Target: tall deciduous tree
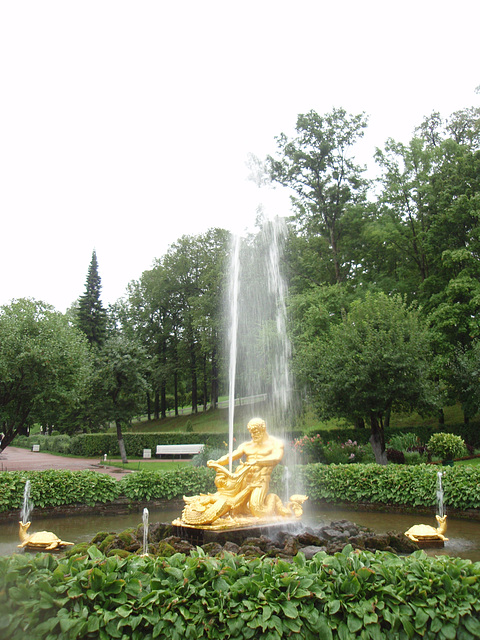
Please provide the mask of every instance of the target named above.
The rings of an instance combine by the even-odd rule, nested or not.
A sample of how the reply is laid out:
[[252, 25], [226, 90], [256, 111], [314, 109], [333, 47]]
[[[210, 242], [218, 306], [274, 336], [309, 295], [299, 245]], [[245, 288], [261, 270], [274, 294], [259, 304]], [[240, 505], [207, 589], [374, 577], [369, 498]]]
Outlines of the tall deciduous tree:
[[79, 298], [77, 314], [77, 324], [86, 336], [90, 344], [101, 346], [105, 340], [107, 323], [107, 315], [101, 301], [101, 280], [98, 269], [98, 263], [96, 253], [94, 250], [88, 270], [84, 294]]
[[224, 267], [229, 235], [227, 231], [219, 229], [211, 229], [204, 234], [197, 236], [184, 236], [171, 246], [166, 255], [156, 261], [152, 269], [143, 273], [140, 281], [130, 284], [128, 303], [129, 324], [141, 337], [150, 357], [152, 366], [152, 386], [155, 396], [155, 417], [165, 417], [168, 397], [173, 397], [175, 412], [185, 396], [186, 389], [191, 394], [192, 410], [196, 411], [200, 401], [205, 405], [209, 399], [214, 405], [218, 395], [219, 364], [218, 359], [220, 336], [220, 312], [224, 279]]
[[[355, 300], [340, 323], [331, 324], [326, 331], [320, 330], [315, 337], [297, 345], [297, 363], [304, 380], [308, 382], [313, 399], [320, 413], [324, 418], [341, 417], [354, 421], [363, 418], [372, 427], [370, 440], [377, 463], [386, 464], [384, 422], [391, 410], [406, 411], [433, 411], [437, 405], [433, 386], [429, 381], [429, 334], [417, 311], [410, 309], [397, 297], [389, 297], [384, 294], [367, 294], [364, 300]], [[315, 322], [315, 313], [309, 316], [310, 322]]]
[[66, 317], [44, 303], [25, 299], [20, 299], [0, 308], [0, 429], [4, 434], [0, 448], [4, 449], [21, 430], [25, 430], [35, 422], [50, 424], [69, 409], [74, 410], [77, 406], [90, 370], [91, 362], [88, 344], [82, 333], [70, 325]]
[[364, 201], [367, 183], [362, 177], [363, 169], [357, 165], [349, 152], [352, 145], [362, 136], [367, 123], [365, 115], [348, 115], [344, 109], [336, 109], [322, 116], [313, 111], [298, 116], [296, 128], [297, 136], [291, 140], [283, 133], [277, 137], [277, 155], [267, 157], [267, 163], [272, 181], [291, 188], [295, 195], [292, 199], [296, 210], [296, 221], [299, 232], [309, 238], [309, 247], [314, 246], [326, 273], [330, 272], [329, 284], [338, 283], [347, 277], [350, 266], [343, 251], [342, 238], [349, 230], [343, 223], [343, 217], [348, 207]]
[[104, 420], [115, 422], [120, 453], [123, 462], [127, 463], [127, 456], [123, 436], [122, 426], [129, 425], [133, 418], [143, 412], [144, 403], [147, 384], [147, 362], [145, 350], [139, 345], [137, 341], [129, 338], [125, 335], [118, 334], [110, 336], [103, 346], [98, 355], [96, 367], [96, 387], [100, 392], [103, 399]]

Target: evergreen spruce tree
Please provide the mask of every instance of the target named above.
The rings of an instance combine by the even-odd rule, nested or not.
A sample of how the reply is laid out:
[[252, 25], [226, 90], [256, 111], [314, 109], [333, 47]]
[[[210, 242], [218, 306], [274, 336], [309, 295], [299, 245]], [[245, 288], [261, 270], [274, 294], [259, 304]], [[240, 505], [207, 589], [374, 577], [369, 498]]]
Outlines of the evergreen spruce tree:
[[91, 345], [101, 346], [105, 340], [107, 323], [107, 315], [100, 298], [101, 286], [101, 279], [98, 272], [98, 264], [95, 250], [94, 249], [88, 271], [85, 292], [79, 299], [78, 304], [78, 311], [77, 318], [78, 326], [86, 336]]

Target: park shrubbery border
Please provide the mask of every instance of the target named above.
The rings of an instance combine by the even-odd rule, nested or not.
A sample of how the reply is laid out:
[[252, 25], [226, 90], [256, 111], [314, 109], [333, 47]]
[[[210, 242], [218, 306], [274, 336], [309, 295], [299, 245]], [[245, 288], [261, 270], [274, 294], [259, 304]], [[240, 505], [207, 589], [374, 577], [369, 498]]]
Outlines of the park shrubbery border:
[[292, 636], [301, 640], [365, 638], [375, 640], [386, 638], [447, 640], [480, 637], [480, 563], [446, 556], [431, 558], [420, 551], [404, 557], [382, 552], [354, 551], [349, 544], [342, 552], [330, 556], [321, 551], [308, 561], [301, 552], [290, 563], [282, 559], [253, 558], [225, 553], [223, 557], [207, 557], [200, 548], [189, 556], [178, 553], [168, 558], [105, 556], [94, 546], [86, 554], [60, 560], [48, 554], [20, 555], [0, 558], [0, 636], [14, 640], [46, 640], [61, 637], [65, 640], [83, 638], [149, 640], [156, 638], [172, 640], [211, 639], [279, 640]]
[[[93, 433], [70, 436], [62, 434], [47, 436], [41, 435], [29, 436], [17, 436], [13, 445], [28, 448], [33, 444], [40, 444], [41, 450], [87, 457], [119, 457], [118, 439], [115, 433]], [[157, 445], [172, 444], [205, 444], [213, 448], [223, 448], [228, 434], [214, 434], [206, 432], [173, 432], [163, 433], [141, 432], [125, 432], [123, 436], [127, 454], [133, 458], [142, 458], [143, 449], [151, 449], [154, 454]], [[480, 421], [473, 421], [468, 424], [461, 423], [437, 426], [421, 425], [413, 427], [390, 428], [385, 430], [386, 442], [393, 434], [414, 433], [424, 445], [433, 434], [440, 431], [461, 436], [465, 442], [475, 448], [480, 448]], [[319, 434], [323, 442], [335, 441], [344, 442], [351, 440], [363, 445], [368, 444], [371, 433], [369, 429], [358, 429], [346, 427], [333, 430], [318, 429], [311, 431], [309, 435]], [[305, 431], [297, 429], [288, 434], [292, 442], [303, 436]]]
[[[419, 439], [421, 443], [425, 445], [433, 434], [440, 431], [461, 436], [466, 443], [476, 448], [480, 448], [480, 421], [472, 421], [467, 424], [463, 423], [455, 423], [435, 426], [431, 425], [420, 425], [409, 427], [390, 427], [385, 430], [385, 439], [388, 443], [389, 438], [397, 434], [414, 433]], [[334, 430], [316, 429], [309, 432], [309, 435], [315, 435], [319, 434], [324, 442], [334, 440], [342, 442], [349, 440], [354, 440], [361, 444], [368, 444], [371, 433], [370, 428], [360, 429], [349, 427], [341, 427]]]
[[[103, 457], [106, 453], [107, 457], [120, 457], [117, 435], [113, 433], [93, 433], [72, 436], [58, 435], [47, 436], [43, 435], [29, 436], [18, 436], [13, 445], [28, 448], [33, 444], [40, 444], [41, 451], [50, 451], [85, 457]], [[222, 434], [200, 433], [175, 433], [127, 432], [122, 435], [129, 456], [133, 458], [143, 457], [143, 449], [151, 449], [154, 456], [157, 445], [180, 444], [205, 444], [216, 447], [222, 446], [226, 436]]]
[[[447, 508], [462, 511], [480, 508], [480, 468], [471, 466], [441, 467], [434, 465], [405, 465], [345, 464], [333, 465], [311, 464], [297, 467], [298, 480], [294, 477], [290, 479], [290, 486], [301, 486], [311, 501], [337, 503], [365, 503], [406, 507], [434, 507], [436, 503], [437, 474], [440, 469], [444, 472], [443, 479], [444, 501]], [[25, 483], [28, 478], [31, 482], [31, 499], [38, 508], [64, 505], [106, 503], [123, 496], [133, 501], [167, 500], [214, 491], [214, 471], [205, 467], [186, 467], [170, 472], [140, 471], [129, 474], [118, 481], [107, 475], [92, 471], [62, 471], [0, 472], [0, 513], [21, 508]], [[280, 465], [273, 472], [271, 486], [273, 492], [283, 495], [284, 468]]]

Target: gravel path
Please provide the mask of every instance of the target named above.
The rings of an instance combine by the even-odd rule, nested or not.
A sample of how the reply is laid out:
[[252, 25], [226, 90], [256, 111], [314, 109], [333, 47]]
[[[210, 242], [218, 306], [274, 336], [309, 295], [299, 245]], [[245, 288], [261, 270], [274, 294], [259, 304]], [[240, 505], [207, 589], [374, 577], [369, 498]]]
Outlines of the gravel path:
[[31, 450], [9, 446], [0, 454], [0, 471], [24, 471], [54, 469], [79, 470], [92, 470], [110, 475], [118, 480], [129, 472], [117, 467], [106, 467], [100, 464], [99, 458], [95, 459], [73, 458], [59, 456], [41, 452], [32, 452]]

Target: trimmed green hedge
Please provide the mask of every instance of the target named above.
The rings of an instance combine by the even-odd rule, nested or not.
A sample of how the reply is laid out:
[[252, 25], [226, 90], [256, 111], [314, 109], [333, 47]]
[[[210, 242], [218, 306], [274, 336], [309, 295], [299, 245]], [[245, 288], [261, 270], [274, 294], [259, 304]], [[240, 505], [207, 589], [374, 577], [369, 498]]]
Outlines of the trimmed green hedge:
[[65, 505], [82, 504], [93, 506], [97, 503], [108, 503], [123, 495], [133, 500], [169, 499], [180, 498], [184, 495], [194, 495], [215, 490], [214, 480], [215, 472], [207, 468], [186, 467], [179, 470], [168, 472], [140, 471], [124, 476], [119, 482], [108, 475], [89, 470], [81, 471], [52, 470], [24, 472], [0, 472], [0, 513], [22, 508], [25, 484], [28, 478], [31, 482], [30, 495], [32, 503], [39, 508]]
[[342, 502], [366, 502], [389, 505], [434, 507], [436, 503], [437, 474], [440, 469], [443, 473], [442, 482], [444, 494], [444, 502], [447, 508], [463, 510], [480, 508], [480, 468], [466, 465], [450, 467], [442, 467], [427, 464], [413, 465], [392, 465], [362, 464], [332, 465], [312, 464], [299, 468], [306, 495], [313, 501]]
[[[120, 457], [117, 435], [113, 433], [79, 434], [70, 438], [64, 435], [50, 436], [20, 436], [15, 439], [14, 446], [29, 448], [34, 444], [40, 444], [40, 451], [51, 451], [84, 457], [102, 457], [105, 453], [109, 457]], [[131, 433], [123, 433], [124, 442], [128, 456], [135, 458], [142, 458], [144, 449], [151, 449], [154, 457], [156, 445], [173, 444], [207, 444], [214, 447], [223, 447], [226, 434], [196, 433], [143, 433], [139, 432]]]
[[109, 475], [88, 470], [80, 471], [56, 470], [46, 470], [44, 471], [32, 471], [0, 472], [0, 512], [20, 509], [23, 504], [25, 484], [28, 478], [31, 483], [30, 494], [31, 500], [35, 506], [39, 508], [74, 504], [84, 504], [92, 506], [99, 502], [104, 503], [113, 501], [121, 495], [121, 484]]
[[155, 638], [173, 640], [219, 639], [278, 640], [289, 637], [308, 640], [389, 639], [453, 640], [480, 637], [480, 563], [446, 556], [431, 558], [420, 551], [404, 558], [387, 553], [354, 552], [348, 545], [341, 553], [329, 556], [322, 552], [307, 561], [300, 552], [291, 563], [281, 559], [261, 558], [251, 559], [226, 553], [223, 558], [207, 557], [201, 549], [189, 556], [178, 554], [165, 558], [104, 556], [96, 547], [90, 547], [87, 555], [58, 559], [49, 554], [21, 555], [0, 558], [0, 637], [12, 640], [66, 640], [89, 639], [151, 640]]
[[[434, 507], [436, 503], [437, 472], [441, 469], [444, 473], [442, 480], [446, 507], [457, 510], [480, 509], [480, 468], [466, 465], [450, 467], [441, 467], [433, 465], [392, 465], [360, 464], [332, 465], [312, 464], [299, 467], [290, 479], [290, 487], [301, 486], [311, 501], [369, 503], [415, 507]], [[133, 500], [171, 499], [215, 491], [214, 481], [214, 470], [203, 467], [186, 467], [170, 472], [159, 472], [144, 470], [129, 474], [118, 481], [107, 475], [92, 471], [64, 471], [0, 472], [0, 512], [21, 509], [26, 479], [31, 479], [31, 498], [36, 507], [44, 507], [74, 504], [92, 504], [109, 502], [123, 495]], [[284, 467], [280, 464], [272, 473], [271, 491], [283, 496], [284, 490]]]
[[119, 482], [122, 494], [133, 500], [141, 500], [162, 499], [169, 500], [177, 498], [181, 498], [185, 495], [197, 495], [201, 493], [215, 492], [216, 488], [214, 482], [215, 470], [205, 467], [183, 467], [177, 470], [168, 472], [157, 472], [144, 470], [127, 475]]

